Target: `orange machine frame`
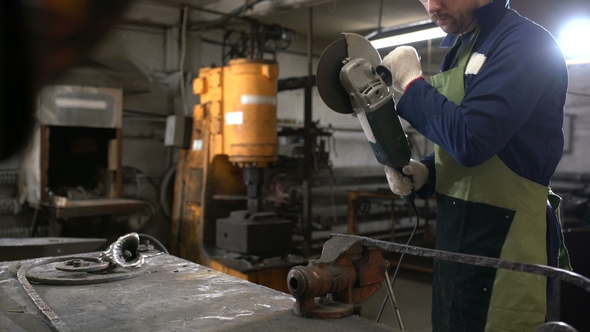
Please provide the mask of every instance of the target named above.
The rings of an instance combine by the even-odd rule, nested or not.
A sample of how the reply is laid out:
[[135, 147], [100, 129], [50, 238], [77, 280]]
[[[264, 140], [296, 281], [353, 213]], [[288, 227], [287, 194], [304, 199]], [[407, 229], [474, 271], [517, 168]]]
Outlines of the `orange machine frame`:
[[179, 150], [174, 202], [175, 206], [172, 213], [172, 249], [174, 253], [189, 260], [210, 266], [211, 262], [203, 247], [203, 243], [215, 244], [215, 220], [226, 216], [231, 211], [243, 208], [243, 200], [215, 199], [219, 197], [240, 197], [245, 195], [245, 188], [243, 180], [243, 167], [264, 167], [278, 159], [278, 144], [276, 124], [276, 104], [278, 65], [275, 61], [256, 59], [235, 59], [230, 61], [228, 66], [202, 68], [193, 83], [193, 93], [200, 95], [200, 103], [194, 107], [191, 148]]

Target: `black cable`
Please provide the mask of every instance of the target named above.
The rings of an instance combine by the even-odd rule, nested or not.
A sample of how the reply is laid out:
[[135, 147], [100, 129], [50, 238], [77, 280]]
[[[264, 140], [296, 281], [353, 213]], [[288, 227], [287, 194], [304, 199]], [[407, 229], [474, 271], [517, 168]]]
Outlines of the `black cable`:
[[37, 220], [39, 209], [34, 209], [33, 215], [31, 223], [29, 230], [29, 237], [34, 237], [37, 229]]
[[336, 184], [335, 176], [331, 165], [329, 164], [328, 163], [328, 168], [330, 175], [331, 180], [330, 189], [331, 204], [332, 210], [333, 225], [336, 225], [337, 223], [336, 207], [334, 193], [334, 187]]
[[246, 4], [235, 9], [229, 13], [225, 16], [219, 19], [205, 22], [195, 22], [188, 25], [193, 30], [197, 30], [209, 27], [218, 25], [226, 22], [233, 18], [237, 17], [246, 11], [250, 9], [255, 5], [261, 2], [267, 0], [256, 0], [251, 3]]
[[155, 243], [159, 248], [157, 248], [166, 254], [170, 254], [169, 253], [165, 246], [154, 237], [150, 235], [142, 233], [138, 233], [138, 234], [140, 238], [144, 238], [150, 241]]
[[[203, 38], [202, 37], [201, 42], [206, 43], [210, 43], [208, 44], [223, 46], [223, 41], [220, 41], [212, 39], [207, 38]], [[283, 53], [284, 54], [289, 54], [303, 56], [307, 56], [306, 52], [297, 51], [293, 50], [280, 50], [279, 52]], [[319, 59], [321, 55], [322, 54], [313, 54], [312, 56]], [[434, 75], [438, 73], [439, 72], [434, 72], [430, 75]]]
[[140, 200], [149, 208], [149, 209], [151, 213], [150, 217], [144, 225], [143, 224], [139, 230], [140, 231], [145, 231], [145, 230], [150, 228], [156, 224], [158, 212], [161, 212], [161, 206], [158, 204], [157, 206], [155, 205], [151, 202], [147, 200], [143, 199]]
[[189, 107], [187, 103], [186, 90], [186, 83], [184, 74], [184, 66], [186, 55], [186, 26], [189, 13], [189, 9], [186, 5], [182, 10], [181, 30], [180, 35], [180, 46], [179, 73], [179, 82], [181, 94], [181, 98], [185, 115], [189, 115]]
[[378, 33], [380, 33], [382, 29], [382, 23], [383, 11], [383, 7], [384, 1], [382, 0], [380, 0], [379, 8], [378, 23]]
[[[162, 213], [170, 222], [172, 219], [172, 206], [168, 202], [169, 189], [171, 189], [173, 194], [176, 177], [177, 164], [173, 164], [171, 167], [164, 172], [161, 178], [158, 192], [159, 204]], [[172, 184], [171, 188], [168, 187]]]
[[[136, 167], [132, 166], [122, 166], [122, 171], [125, 172], [133, 172], [133, 175], [134, 179], [132, 180], [136, 180], [137, 174], [141, 174], [143, 175], [147, 174], [140, 169]], [[156, 191], [156, 193], [159, 189], [159, 186], [151, 177], [147, 176], [145, 178], [148, 183], [150, 183]]]
[[[410, 244], [417, 230], [419, 224], [420, 218], [419, 210], [417, 208], [414, 201], [410, 201], [412, 202], [408, 202], [417, 219], [414, 227], [406, 244], [406, 246]], [[398, 272], [400, 268], [402, 261], [404, 257], [404, 253], [401, 254], [392, 278], [391, 279], [391, 285], [392, 289], [396, 280]], [[376, 319], [376, 322], [380, 322], [379, 321], [389, 297], [389, 293], [387, 293], [384, 299]]]
[[168, 116], [166, 115], [149, 112], [142, 111], [136, 110], [127, 109], [123, 109], [123, 115], [127, 114], [130, 115], [139, 116], [152, 117], [161, 118], [165, 118]]

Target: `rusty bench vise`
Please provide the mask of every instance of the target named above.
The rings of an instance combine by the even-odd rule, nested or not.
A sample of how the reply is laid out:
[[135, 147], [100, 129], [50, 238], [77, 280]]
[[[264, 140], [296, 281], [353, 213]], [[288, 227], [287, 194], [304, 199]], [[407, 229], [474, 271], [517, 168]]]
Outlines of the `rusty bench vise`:
[[288, 287], [291, 293], [296, 300], [294, 307], [295, 314], [306, 317], [327, 319], [345, 317], [353, 313], [355, 306], [364, 302], [380, 289], [389, 265], [383, 258], [379, 249], [365, 246], [357, 239], [335, 237], [329, 240], [324, 244], [321, 256], [318, 260], [310, 260], [307, 266], [296, 266], [290, 270], [287, 277]]

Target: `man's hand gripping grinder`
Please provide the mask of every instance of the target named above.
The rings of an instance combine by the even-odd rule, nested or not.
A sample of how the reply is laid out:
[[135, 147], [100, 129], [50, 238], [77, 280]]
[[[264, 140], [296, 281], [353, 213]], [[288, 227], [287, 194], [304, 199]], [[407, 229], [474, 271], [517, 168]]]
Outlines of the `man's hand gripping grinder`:
[[[411, 157], [411, 149], [405, 132], [396, 112], [392, 93], [388, 87], [391, 83], [391, 74], [388, 68], [381, 66], [381, 57], [368, 40], [359, 35], [351, 33], [344, 33], [345, 37], [334, 42], [325, 49], [320, 58], [318, 65], [316, 78], [318, 91], [324, 103], [334, 111], [344, 114], [352, 114], [357, 117], [368, 140], [378, 162], [391, 167], [402, 173], [403, 166], [408, 165]], [[415, 194], [413, 190], [411, 195], [402, 197], [412, 208], [416, 212], [414, 201]]]

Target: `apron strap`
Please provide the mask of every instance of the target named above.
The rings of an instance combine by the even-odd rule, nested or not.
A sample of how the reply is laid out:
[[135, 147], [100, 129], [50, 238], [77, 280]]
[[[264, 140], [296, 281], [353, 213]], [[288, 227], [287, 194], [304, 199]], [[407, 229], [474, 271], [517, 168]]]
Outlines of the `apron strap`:
[[548, 196], [548, 203], [557, 217], [558, 223], [557, 227], [559, 239], [558, 267], [566, 270], [573, 271], [570, 261], [569, 254], [565, 245], [564, 241], [564, 237], [562, 229], [561, 211], [560, 207], [562, 200], [562, 198], [549, 189]]

